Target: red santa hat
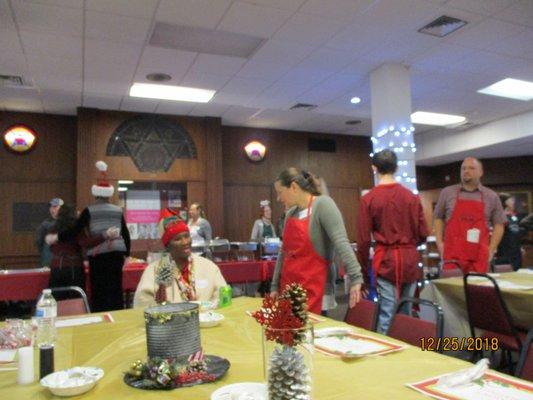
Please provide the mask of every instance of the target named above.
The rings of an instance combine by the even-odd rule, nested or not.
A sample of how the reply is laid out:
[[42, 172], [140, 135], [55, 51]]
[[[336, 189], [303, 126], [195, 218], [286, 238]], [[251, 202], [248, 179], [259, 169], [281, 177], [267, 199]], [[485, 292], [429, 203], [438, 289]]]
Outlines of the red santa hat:
[[161, 239], [164, 246], [166, 247], [173, 238], [180, 233], [185, 232], [189, 232], [189, 229], [186, 223], [182, 220], [178, 219], [167, 224], [164, 229], [165, 229]]
[[99, 177], [96, 184], [92, 186], [92, 192], [93, 196], [98, 197], [109, 197], [113, 196], [114, 191], [114, 187], [108, 182], [106, 173], [108, 168], [107, 164], [103, 161], [97, 161], [95, 165], [100, 172]]

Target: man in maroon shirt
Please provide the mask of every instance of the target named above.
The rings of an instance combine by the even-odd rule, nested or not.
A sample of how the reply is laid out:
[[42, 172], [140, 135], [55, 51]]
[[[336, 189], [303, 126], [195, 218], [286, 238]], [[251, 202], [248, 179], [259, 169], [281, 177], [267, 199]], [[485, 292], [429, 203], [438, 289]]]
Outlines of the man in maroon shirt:
[[395, 153], [389, 150], [385, 150], [375, 154], [372, 160], [372, 170], [378, 174], [378, 185], [362, 197], [360, 204], [358, 234], [359, 232], [358, 251], [358, 256], [363, 272], [366, 285], [369, 281], [369, 252], [372, 235], [376, 243], [373, 261], [373, 270], [381, 303], [378, 319], [377, 331], [386, 334], [390, 324], [397, 301], [401, 297], [413, 295], [416, 286], [416, 282], [421, 276], [421, 270], [418, 266], [419, 260], [417, 245], [424, 242], [429, 232], [425, 221], [421, 204], [419, 198], [395, 180], [394, 175], [397, 169], [397, 158]]

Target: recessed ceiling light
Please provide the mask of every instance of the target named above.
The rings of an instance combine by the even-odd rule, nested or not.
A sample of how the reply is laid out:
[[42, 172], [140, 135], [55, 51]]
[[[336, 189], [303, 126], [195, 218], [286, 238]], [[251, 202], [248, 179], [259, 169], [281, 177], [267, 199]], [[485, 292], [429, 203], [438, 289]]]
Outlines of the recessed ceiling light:
[[162, 82], [169, 81], [173, 78], [169, 75], [164, 73], [152, 73], [147, 75], [146, 74], [146, 79], [153, 82]]
[[210, 90], [186, 87], [169, 85], [139, 83], [135, 83], [131, 86], [129, 95], [132, 97], [137, 97], [157, 99], [168, 100], [192, 102], [205, 103], [209, 102], [214, 95], [216, 91]]
[[418, 111], [411, 115], [411, 122], [414, 123], [428, 125], [444, 126], [453, 124], [457, 124], [465, 121], [467, 119], [463, 116], [437, 113]]
[[361, 102], [361, 99], [358, 97], [352, 97], [350, 101], [353, 104], [357, 104]]
[[509, 98], [525, 101], [533, 99], [533, 82], [526, 81], [509, 78], [506, 78], [489, 86], [482, 89], [478, 90], [478, 93]]

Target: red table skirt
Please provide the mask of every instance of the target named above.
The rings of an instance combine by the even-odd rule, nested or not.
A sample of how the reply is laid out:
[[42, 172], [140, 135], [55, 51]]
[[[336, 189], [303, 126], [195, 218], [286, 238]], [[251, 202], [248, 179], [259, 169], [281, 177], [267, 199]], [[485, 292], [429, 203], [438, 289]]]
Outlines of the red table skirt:
[[[13, 272], [6, 274], [0, 273], [0, 301], [36, 300], [39, 296], [44, 288], [48, 287], [49, 277], [49, 271], [40, 271], [38, 272], [23, 272], [19, 273]], [[269, 280], [272, 278], [275, 265], [275, 261], [234, 261], [232, 262], [221, 262], [217, 264], [227, 283], [242, 283]], [[131, 263], [125, 265], [123, 271], [123, 291], [135, 291], [143, 272], [147, 265], [144, 263]], [[86, 293], [90, 296], [91, 291], [87, 265], [85, 269], [86, 279]]]

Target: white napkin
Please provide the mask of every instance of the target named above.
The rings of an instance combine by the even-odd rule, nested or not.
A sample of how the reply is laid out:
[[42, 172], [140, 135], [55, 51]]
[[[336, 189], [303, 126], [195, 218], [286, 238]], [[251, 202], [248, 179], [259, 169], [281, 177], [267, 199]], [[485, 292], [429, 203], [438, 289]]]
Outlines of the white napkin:
[[526, 274], [533, 274], [533, 269], [523, 268], [516, 270], [517, 273]]
[[437, 386], [441, 386], [454, 387], [468, 384], [480, 378], [485, 374], [489, 367], [489, 360], [485, 358], [477, 362], [473, 367], [462, 370], [452, 373], [441, 376], [437, 382]]

